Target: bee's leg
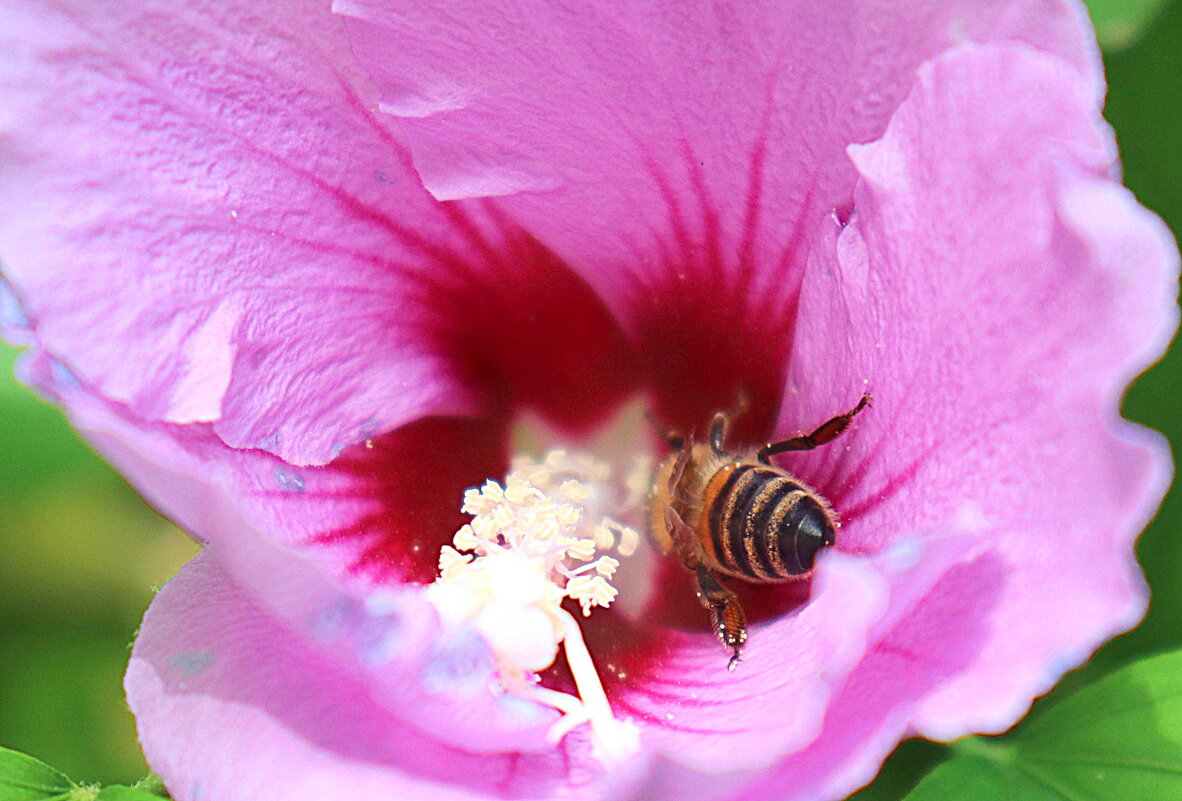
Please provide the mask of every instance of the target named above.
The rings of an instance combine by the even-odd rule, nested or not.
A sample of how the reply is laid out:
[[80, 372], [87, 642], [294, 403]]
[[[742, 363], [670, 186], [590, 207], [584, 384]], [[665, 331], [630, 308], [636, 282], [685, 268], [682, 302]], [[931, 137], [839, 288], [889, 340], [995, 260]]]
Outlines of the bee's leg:
[[725, 453], [723, 447], [729, 420], [727, 416], [724, 412], [717, 412], [713, 418], [709, 435], [709, 442], [713, 451], [716, 456], [723, 456]]
[[768, 464], [769, 457], [783, 452], [812, 450], [837, 438], [847, 427], [853, 418], [869, 404], [873, 397], [870, 393], [865, 393], [856, 406], [847, 413], [833, 417], [809, 434], [765, 445], [757, 454], [758, 460]]
[[691, 451], [687, 449], [679, 452], [674, 462], [670, 475], [668, 486], [669, 490], [672, 496], [679, 485], [690, 460], [691, 455]]
[[699, 569], [700, 561], [695, 544], [695, 535], [693, 531], [684, 521], [671, 504], [666, 504], [664, 510], [664, 518], [673, 551], [685, 567], [691, 570]]
[[723, 587], [714, 575], [705, 566], [700, 564], [696, 571], [698, 597], [702, 604], [713, 611], [715, 630], [723, 645], [732, 651], [732, 655], [728, 663], [728, 670], [734, 670], [738, 665], [742, 648], [747, 636], [746, 618], [735, 593]]

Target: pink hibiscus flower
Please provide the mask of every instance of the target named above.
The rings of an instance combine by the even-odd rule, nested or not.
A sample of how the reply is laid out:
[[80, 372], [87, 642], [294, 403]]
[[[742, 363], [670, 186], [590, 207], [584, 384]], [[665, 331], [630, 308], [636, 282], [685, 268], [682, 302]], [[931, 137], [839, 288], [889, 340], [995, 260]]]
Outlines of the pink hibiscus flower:
[[[1175, 326], [1177, 256], [1168, 231], [1118, 184], [1115, 144], [1101, 117], [1101, 65], [1081, 6], [1048, 0], [819, 4], [810, 2], [548, 3], [337, 1], [183, 3], [9, 0], [0, 30], [0, 258], [20, 307], [8, 334], [31, 345], [21, 369], [152, 502], [208, 545], [153, 601], [132, 654], [126, 685], [148, 761], [180, 801], [353, 798], [839, 798], [867, 781], [900, 738], [1003, 731], [1064, 672], [1142, 615], [1146, 598], [1131, 544], [1161, 498], [1171, 470], [1162, 439], [1118, 418], [1123, 387], [1161, 353]], [[752, 624], [741, 667], [732, 673], [681, 566], [635, 543], [636, 494], [586, 460], [509, 466], [511, 432], [524, 428], [576, 447], [636, 398], [659, 425], [703, 433], [712, 413], [747, 398], [729, 442], [752, 445], [810, 430], [870, 390], [876, 401], [837, 442], [778, 462], [830, 501], [843, 527], [809, 579], [762, 587], [735, 582]], [[607, 447], [608, 462], [665, 455], [650, 425]]]

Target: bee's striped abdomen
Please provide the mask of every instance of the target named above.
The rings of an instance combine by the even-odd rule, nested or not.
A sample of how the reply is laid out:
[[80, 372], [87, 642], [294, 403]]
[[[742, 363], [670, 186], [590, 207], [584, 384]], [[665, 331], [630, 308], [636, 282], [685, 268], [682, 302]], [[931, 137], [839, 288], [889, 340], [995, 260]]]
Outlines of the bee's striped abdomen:
[[833, 528], [826, 509], [814, 497], [811, 492], [797, 483], [785, 471], [755, 462], [733, 462], [722, 467], [708, 483], [706, 494], [708, 512], [706, 520], [716, 563], [722, 572], [752, 581], [773, 582], [792, 578], [811, 571], [817, 550], [833, 541]]

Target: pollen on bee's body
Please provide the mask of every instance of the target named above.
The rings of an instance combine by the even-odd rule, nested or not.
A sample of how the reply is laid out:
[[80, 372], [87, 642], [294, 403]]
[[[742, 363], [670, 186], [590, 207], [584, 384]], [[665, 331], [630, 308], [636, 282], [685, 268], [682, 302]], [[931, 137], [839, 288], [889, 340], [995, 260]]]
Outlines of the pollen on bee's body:
[[[575, 617], [561, 606], [566, 598], [578, 603], [584, 617], [596, 608], [610, 606], [620, 593], [611, 581], [621, 561], [605, 551], [624, 557], [636, 550], [640, 535], [632, 528], [604, 516], [597, 517], [589, 502], [610, 477], [610, 467], [589, 457], [556, 449], [539, 462], [517, 457], [503, 485], [490, 479], [483, 486], [465, 491], [462, 510], [474, 518], [455, 533], [452, 543], [440, 549], [438, 578], [427, 589], [427, 595], [438, 611], [445, 627], [474, 629], [485, 640], [497, 663], [497, 690], [559, 709], [563, 714], [550, 730], [550, 739], [556, 744], [567, 732], [584, 723], [590, 724], [593, 749], [604, 760], [624, 759], [639, 749], [637, 732], [632, 724], [615, 718]], [[552, 666], [561, 645], [577, 689], [577, 696], [542, 687], [538, 674]]]

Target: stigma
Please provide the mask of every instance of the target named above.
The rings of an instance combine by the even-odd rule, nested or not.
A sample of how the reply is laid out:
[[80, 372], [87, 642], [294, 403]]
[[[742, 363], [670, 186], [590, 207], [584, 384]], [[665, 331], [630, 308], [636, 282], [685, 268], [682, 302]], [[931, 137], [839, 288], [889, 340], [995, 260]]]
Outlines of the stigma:
[[[611, 763], [625, 760], [639, 749], [638, 731], [632, 723], [615, 718], [576, 617], [562, 605], [569, 598], [585, 618], [597, 608], [608, 608], [619, 594], [612, 581], [622, 558], [633, 554], [639, 543], [638, 532], [602, 513], [611, 470], [606, 463], [555, 449], [539, 461], [518, 456], [503, 484], [490, 479], [482, 487], [466, 490], [461, 510], [472, 517], [440, 551], [438, 577], [426, 590], [445, 625], [469, 625], [484, 638], [494, 657], [498, 684], [495, 690], [557, 709], [563, 714], [549, 729], [548, 738], [555, 746], [572, 729], [588, 723], [593, 754], [601, 761]], [[553, 665], [562, 649], [575, 685], [576, 695], [541, 686], [539, 674]]]

